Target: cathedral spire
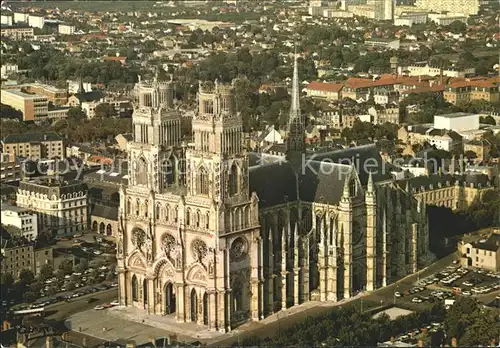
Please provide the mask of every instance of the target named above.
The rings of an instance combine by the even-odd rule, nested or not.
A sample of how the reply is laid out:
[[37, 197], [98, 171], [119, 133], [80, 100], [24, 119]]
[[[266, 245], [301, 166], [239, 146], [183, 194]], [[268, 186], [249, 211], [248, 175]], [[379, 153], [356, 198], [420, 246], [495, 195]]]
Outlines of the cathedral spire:
[[302, 161], [302, 156], [305, 152], [305, 131], [300, 108], [300, 91], [298, 71], [298, 66], [297, 53], [295, 48], [294, 61], [294, 66], [291, 99], [291, 103], [287, 131], [287, 158], [292, 162]]

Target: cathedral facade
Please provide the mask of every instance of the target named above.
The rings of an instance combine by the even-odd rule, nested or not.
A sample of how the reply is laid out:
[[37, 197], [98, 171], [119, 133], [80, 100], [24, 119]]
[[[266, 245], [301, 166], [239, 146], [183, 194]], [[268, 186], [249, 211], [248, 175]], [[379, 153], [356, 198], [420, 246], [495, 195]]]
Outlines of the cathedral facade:
[[[134, 141], [128, 144], [129, 167], [128, 185], [120, 188], [120, 217], [117, 250], [120, 305], [142, 308], [147, 314], [174, 315], [178, 322], [193, 322], [224, 333], [249, 320], [257, 321], [277, 311], [312, 300], [335, 301], [353, 296], [358, 291], [376, 289], [418, 270], [425, 262], [428, 250], [428, 231], [425, 205], [394, 184], [391, 175], [384, 175], [382, 159], [373, 145], [326, 153], [308, 154], [304, 141], [304, 124], [300, 113], [297, 63], [295, 60], [292, 100], [288, 133], [286, 158], [247, 153], [244, 148], [242, 120], [235, 110], [232, 86], [218, 83], [200, 85], [198, 96], [198, 111], [192, 120], [193, 144], [181, 143], [181, 116], [174, 106], [172, 82], [141, 83], [138, 88], [139, 100], [133, 114]], [[367, 172], [366, 163], [371, 159], [372, 165]]]

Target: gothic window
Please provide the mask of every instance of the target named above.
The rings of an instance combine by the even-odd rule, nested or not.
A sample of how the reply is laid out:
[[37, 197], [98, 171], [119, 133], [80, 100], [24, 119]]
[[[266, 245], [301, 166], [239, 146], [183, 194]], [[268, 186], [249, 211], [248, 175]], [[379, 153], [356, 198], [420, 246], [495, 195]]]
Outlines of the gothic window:
[[205, 216], [205, 228], [208, 229], [209, 229], [210, 225], [210, 214], [207, 212]]
[[353, 221], [352, 224], [352, 244], [355, 245], [359, 244], [361, 241], [363, 237], [363, 232], [362, 225], [357, 221]]
[[243, 226], [244, 228], [248, 228], [250, 224], [249, 221], [249, 208], [248, 206], [244, 208], [243, 213]]
[[170, 206], [168, 205], [166, 205], [165, 210], [165, 220], [168, 221], [169, 221], [170, 217]]
[[174, 210], [174, 222], [177, 223], [178, 221], [178, 212], [179, 214], [178, 209], [178, 207], [176, 206]]
[[186, 216], [186, 225], [189, 226], [191, 225], [191, 210], [189, 209], [187, 209]]
[[356, 196], [357, 188], [355, 179], [352, 179], [349, 184], [349, 195], [350, 197], [354, 197]]
[[132, 204], [131, 199], [128, 199], [127, 202], [127, 214], [131, 214], [132, 212]]
[[147, 164], [146, 160], [142, 157], [141, 158], [137, 160], [136, 171], [135, 176], [137, 186], [138, 185], [147, 185]]
[[160, 219], [160, 209], [161, 209], [159, 204], [158, 203], [155, 207], [155, 219], [158, 220]]
[[140, 214], [140, 207], [141, 205], [139, 199], [137, 199], [136, 202], [136, 216], [139, 216]]
[[200, 213], [198, 210], [196, 213], [195, 220], [196, 218], [195, 224], [196, 222], [196, 227], [200, 227], [201, 218]]
[[132, 301], [137, 302], [138, 300], [138, 283], [136, 275], [133, 275], [131, 284], [132, 288]]
[[209, 193], [209, 176], [207, 171], [203, 165], [200, 169], [199, 174], [199, 193], [203, 195], [208, 195]]
[[232, 196], [238, 193], [239, 189], [238, 184], [239, 172], [238, 168], [236, 164], [232, 164], [229, 174], [229, 195]]
[[144, 207], [144, 215], [147, 219], [148, 215], [148, 212], [149, 204], [148, 200], [146, 200], [143, 209]]

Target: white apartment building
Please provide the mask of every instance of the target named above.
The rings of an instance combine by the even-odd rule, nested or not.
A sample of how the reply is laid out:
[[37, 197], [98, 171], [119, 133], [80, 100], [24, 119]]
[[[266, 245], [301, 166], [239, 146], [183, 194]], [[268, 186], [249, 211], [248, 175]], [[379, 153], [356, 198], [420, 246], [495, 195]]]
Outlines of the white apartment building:
[[58, 30], [59, 34], [66, 35], [72, 35], [74, 34], [76, 29], [75, 26], [67, 24], [59, 24], [58, 26]]
[[48, 232], [58, 236], [71, 235], [76, 232], [85, 230], [87, 227], [87, 204], [88, 192], [86, 184], [75, 181], [64, 181], [50, 177], [46, 177], [25, 181], [21, 181], [19, 187], [17, 194], [17, 206], [28, 208], [37, 213], [38, 217], [39, 231]]
[[448, 11], [448, 12], [461, 13], [467, 15], [477, 15], [480, 7], [480, 0], [417, 0], [415, 4], [418, 8], [437, 12]]
[[423, 24], [427, 23], [428, 15], [427, 13], [411, 12], [405, 12], [400, 15], [395, 17], [394, 21], [394, 25], [397, 26], [408, 26], [410, 27], [415, 24]]
[[432, 13], [430, 14], [429, 15], [429, 20], [440, 26], [446, 26], [456, 21], [460, 21], [467, 24], [467, 20], [468, 16], [463, 14], [450, 13], [444, 14]]
[[38, 229], [37, 216], [34, 212], [29, 209], [21, 207], [11, 205], [7, 204], [1, 204], [1, 221], [2, 225], [9, 226], [13, 226], [17, 228], [21, 231], [22, 236], [30, 240], [35, 240], [38, 235]]
[[29, 15], [28, 19], [28, 23], [30, 27], [43, 29], [42, 28], [44, 27], [45, 23], [45, 18], [42, 16], [37, 16]]
[[12, 26], [13, 24], [13, 16], [8, 14], [2, 14], [0, 17], [0, 23], [3, 25], [8, 26]]
[[13, 18], [13, 22], [16, 23], [28, 23], [29, 15], [28, 13], [16, 12], [15, 11]]
[[7, 79], [9, 75], [14, 74], [16, 74], [18, 71], [18, 65], [16, 64], [5, 64], [1, 66], [1, 70], [0, 72], [1, 78], [6, 79]]
[[394, 17], [394, 4], [393, 0], [369, 0], [369, 2], [374, 8], [374, 19], [379, 20], [390, 20], [392, 21]]
[[434, 115], [434, 128], [441, 129], [452, 130], [456, 132], [475, 130], [479, 129], [479, 119], [481, 115], [477, 114], [468, 113], [460, 112], [448, 114], [438, 115]]
[[[438, 76], [442, 73], [440, 67], [434, 67], [430, 66], [426, 63], [424, 64], [418, 64], [410, 66], [404, 67], [399, 67], [398, 70], [401, 75], [406, 70], [409, 76], [420, 76], [424, 75], [431, 76]], [[463, 78], [470, 76], [475, 74], [475, 68], [465, 68], [461, 70], [457, 69], [442, 69], [443, 76]]]

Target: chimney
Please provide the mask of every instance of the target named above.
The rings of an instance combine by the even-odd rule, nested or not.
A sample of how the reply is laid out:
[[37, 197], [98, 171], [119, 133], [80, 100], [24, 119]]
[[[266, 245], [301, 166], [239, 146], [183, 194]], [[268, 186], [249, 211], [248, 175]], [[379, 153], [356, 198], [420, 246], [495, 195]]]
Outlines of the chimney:
[[453, 347], [457, 347], [457, 340], [454, 336], [451, 340], [451, 346]]

